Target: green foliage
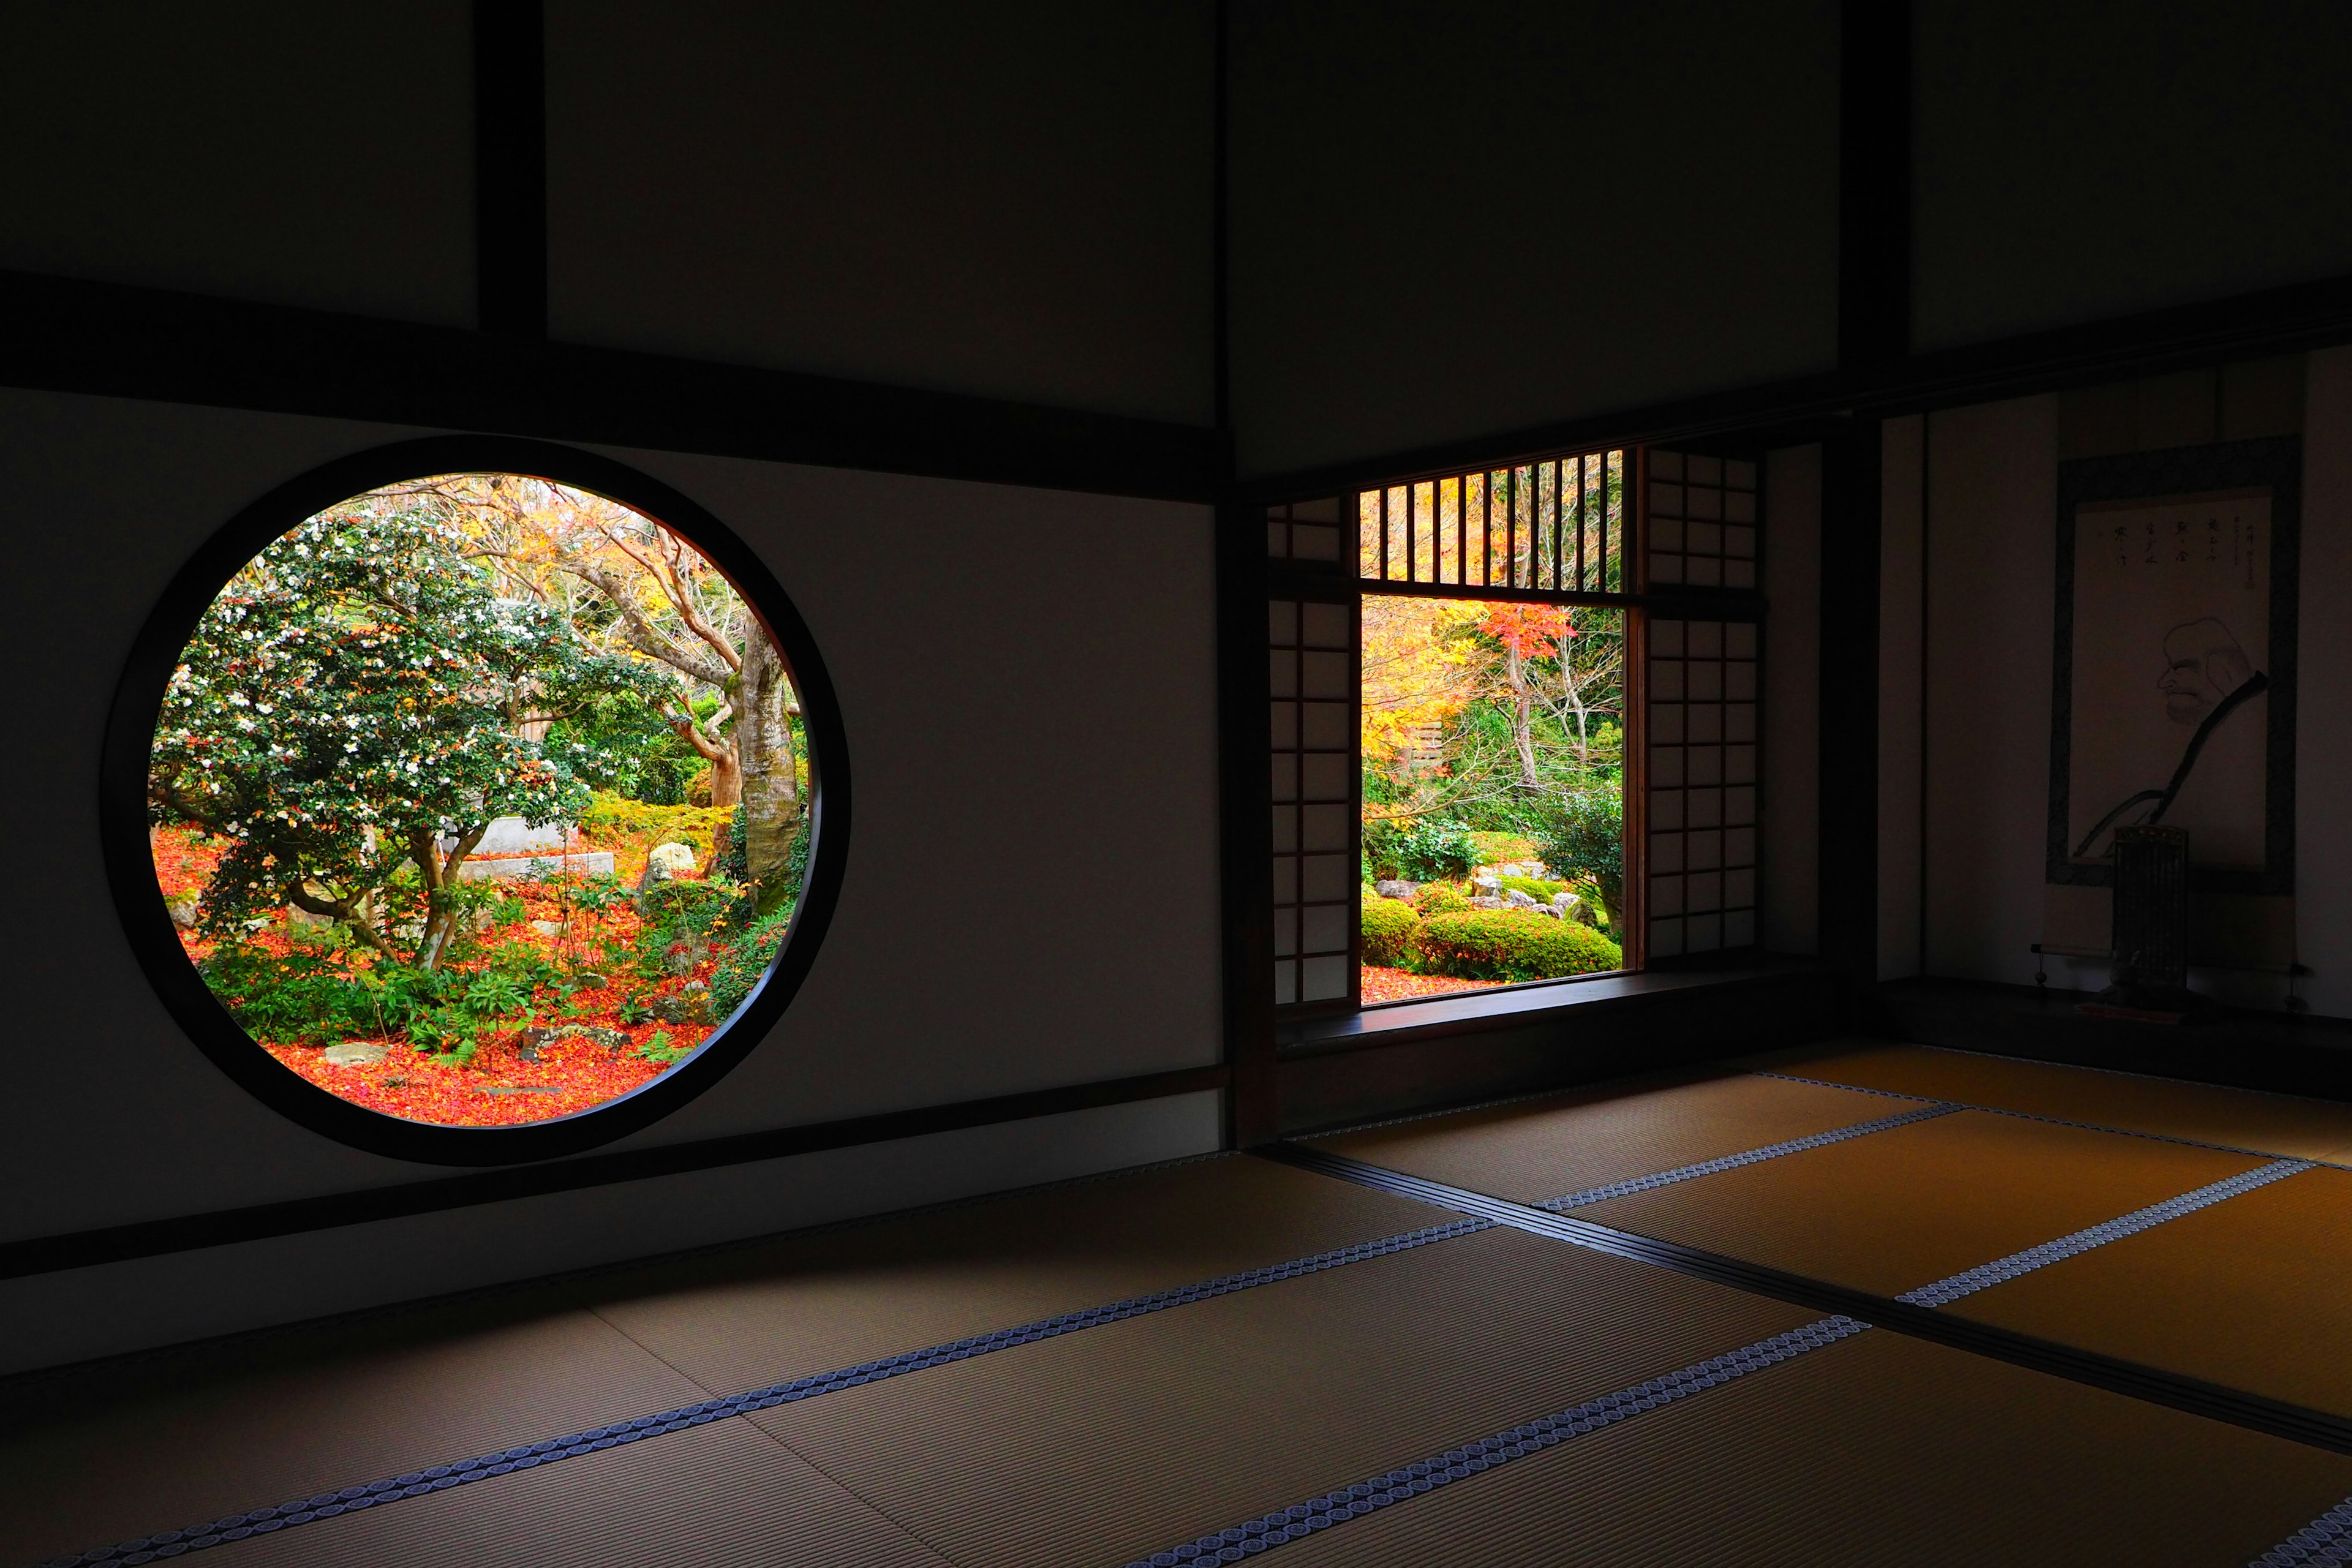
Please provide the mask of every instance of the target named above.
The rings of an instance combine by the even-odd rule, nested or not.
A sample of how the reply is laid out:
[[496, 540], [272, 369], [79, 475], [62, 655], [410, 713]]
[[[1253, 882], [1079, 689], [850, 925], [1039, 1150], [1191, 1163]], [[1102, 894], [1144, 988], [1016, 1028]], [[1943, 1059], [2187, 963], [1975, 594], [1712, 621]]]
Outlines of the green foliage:
[[1423, 885], [1415, 891], [1410, 901], [1414, 910], [1424, 919], [1436, 915], [1466, 911], [1472, 908], [1469, 896], [1455, 885], [1444, 882], [1431, 882]]
[[1392, 967], [1403, 964], [1414, 934], [1423, 921], [1404, 901], [1376, 897], [1363, 901], [1360, 919], [1362, 961], [1367, 963]]
[[1452, 817], [1433, 816], [1405, 819], [1373, 819], [1363, 825], [1363, 856], [1366, 866], [1379, 878], [1402, 878], [1417, 881], [1437, 880], [1465, 875], [1477, 862], [1477, 850], [1466, 825]]
[[[202, 900], [203, 930], [216, 937], [291, 901], [328, 905], [373, 946], [389, 951], [392, 929], [373, 898], [404, 860], [430, 858], [497, 816], [514, 814], [535, 825], [574, 820], [591, 800], [580, 774], [610, 769], [612, 758], [586, 741], [523, 739], [524, 715], [562, 714], [601, 699], [660, 702], [667, 688], [643, 663], [593, 652], [553, 609], [499, 595], [460, 531], [424, 511], [369, 500], [317, 515], [267, 546], [215, 597], [182, 652], [154, 730], [149, 793], [157, 822], [189, 821], [232, 841]], [[418, 961], [433, 968], [453, 927], [447, 893], [436, 894]]]
[[1622, 789], [1612, 784], [1547, 796], [1537, 803], [1531, 812], [1530, 829], [1548, 868], [1595, 887], [1602, 910], [1613, 925], [1622, 904], [1623, 848]]
[[1561, 881], [1549, 881], [1528, 877], [1513, 875], [1498, 878], [1500, 888], [1519, 890], [1541, 903], [1549, 904], [1568, 885]]
[[746, 1000], [768, 969], [786, 935], [793, 911], [788, 908], [755, 921], [728, 949], [716, 968], [709, 983], [709, 1003], [714, 1018], [723, 1020]]
[[634, 694], [602, 694], [583, 704], [573, 714], [551, 726], [547, 735], [551, 743], [577, 745], [596, 760], [579, 768], [581, 778], [594, 788], [636, 803], [674, 806], [685, 805], [687, 784], [708, 765], [663, 713]]
[[1619, 947], [1588, 927], [1525, 910], [1477, 910], [1437, 916], [1423, 921], [1414, 942], [1423, 972], [1475, 980], [1525, 982], [1611, 970], [1622, 963]]
[[658, 1030], [634, 1053], [646, 1060], [663, 1065], [673, 1064], [691, 1053], [691, 1047], [678, 1048], [672, 1045], [672, 1037], [667, 1030]]

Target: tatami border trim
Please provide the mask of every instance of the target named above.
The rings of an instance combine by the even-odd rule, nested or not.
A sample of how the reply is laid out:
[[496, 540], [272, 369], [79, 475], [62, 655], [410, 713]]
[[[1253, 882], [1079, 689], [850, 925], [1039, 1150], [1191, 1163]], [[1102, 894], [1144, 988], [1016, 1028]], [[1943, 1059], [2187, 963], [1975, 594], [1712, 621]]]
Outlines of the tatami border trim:
[[1910, 1111], [1839, 1128], [1725, 1156], [1598, 1186], [1539, 1203], [1532, 1206], [1555, 1213], [1636, 1194], [1946, 1116], [1963, 1109], [1956, 1105], [1936, 1104]]
[[1255, 1152], [1264, 1157], [1596, 1250], [1818, 1310], [1843, 1314], [1894, 1331], [2167, 1407], [2342, 1454], [2352, 1455], [2352, 1417], [2303, 1406], [2039, 1338], [1929, 1308], [1542, 1210], [1291, 1143]]
[[1174, 1568], [1177, 1564], [1234, 1563], [1485, 1472], [1839, 1342], [1872, 1327], [1843, 1316], [1832, 1316], [1477, 1440], [1130, 1563], [1125, 1568]]

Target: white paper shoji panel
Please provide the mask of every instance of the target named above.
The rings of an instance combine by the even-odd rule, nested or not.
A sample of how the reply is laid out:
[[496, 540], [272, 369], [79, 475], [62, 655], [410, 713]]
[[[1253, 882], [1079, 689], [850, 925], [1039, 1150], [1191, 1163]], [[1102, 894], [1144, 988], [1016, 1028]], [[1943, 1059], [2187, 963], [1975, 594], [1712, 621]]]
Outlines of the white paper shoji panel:
[[1649, 953], [1653, 959], [1751, 946], [1757, 942], [1759, 725], [1759, 627], [1750, 622], [1658, 619], [1649, 625], [1647, 677], [1648, 753], [1648, 889]]
[[1339, 502], [1334, 499], [1272, 506], [1266, 510], [1267, 552], [1269, 559], [1337, 564], [1340, 559]]
[[1648, 454], [1647, 554], [1651, 584], [1753, 590], [1758, 586], [1759, 465], [1751, 461], [1653, 449]]
[[1271, 707], [1275, 997], [1277, 1005], [1351, 1000], [1357, 988], [1354, 951], [1359, 909], [1357, 858], [1357, 619], [1353, 605], [1285, 599], [1269, 604], [1269, 668]]

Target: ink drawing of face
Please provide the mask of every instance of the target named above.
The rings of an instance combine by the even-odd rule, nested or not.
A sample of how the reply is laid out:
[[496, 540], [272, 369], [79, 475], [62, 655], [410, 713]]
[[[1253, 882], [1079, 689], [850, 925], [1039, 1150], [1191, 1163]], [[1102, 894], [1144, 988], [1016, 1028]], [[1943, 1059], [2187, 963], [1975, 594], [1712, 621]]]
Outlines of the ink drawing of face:
[[2253, 666], [2233, 635], [2221, 621], [2209, 617], [2173, 628], [2164, 638], [2165, 671], [2157, 683], [2165, 697], [2167, 715], [2174, 723], [2192, 727], [2201, 722], [2228, 696], [2253, 674]]

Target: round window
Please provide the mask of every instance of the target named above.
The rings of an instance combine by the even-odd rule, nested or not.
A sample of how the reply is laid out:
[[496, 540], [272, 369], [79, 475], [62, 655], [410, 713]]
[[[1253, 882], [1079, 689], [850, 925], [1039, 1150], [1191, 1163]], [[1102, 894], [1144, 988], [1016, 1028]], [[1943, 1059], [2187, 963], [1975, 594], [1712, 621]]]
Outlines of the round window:
[[394, 447], [310, 477], [247, 511], [185, 572], [148, 628], [118, 702], [108, 773], [118, 899], [159, 986], [196, 1040], [243, 1082], [322, 1131], [387, 1152], [466, 1163], [537, 1157], [619, 1136], [706, 1087], [759, 1037], [806, 967], [837, 876], [845, 781], [829, 692], [802, 624], [754, 554], [684, 499], [614, 465], [562, 449], [458, 439]]

